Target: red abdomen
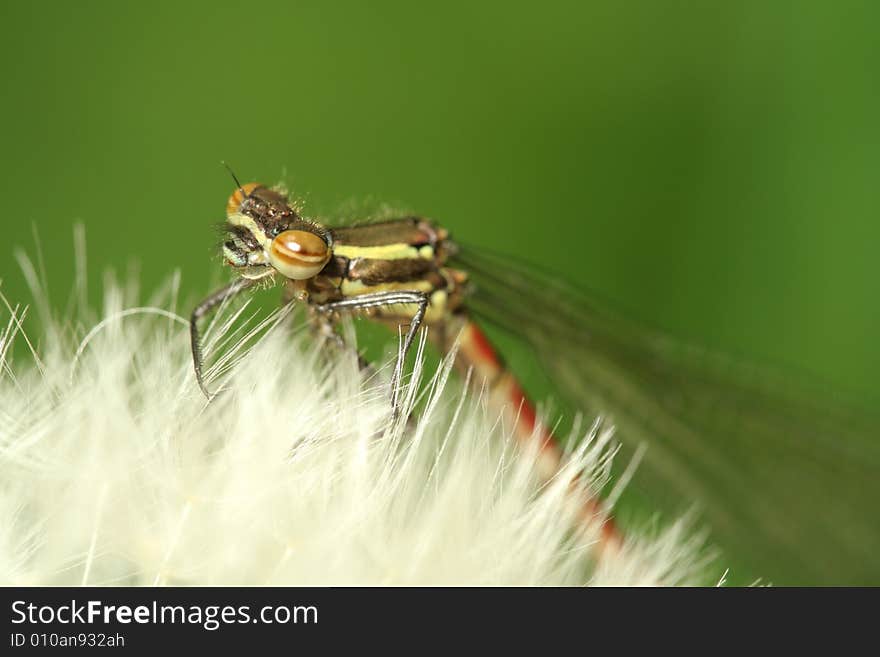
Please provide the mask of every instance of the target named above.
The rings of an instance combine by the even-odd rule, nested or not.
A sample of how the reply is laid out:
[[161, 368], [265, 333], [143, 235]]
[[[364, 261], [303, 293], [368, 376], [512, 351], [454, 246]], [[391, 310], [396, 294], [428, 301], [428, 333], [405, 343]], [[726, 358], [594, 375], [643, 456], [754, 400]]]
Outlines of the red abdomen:
[[[546, 481], [556, 474], [563, 462], [565, 456], [559, 442], [550, 430], [538, 422], [535, 406], [532, 402], [480, 327], [464, 313], [455, 313], [444, 328], [449, 347], [458, 336], [459, 342], [456, 365], [461, 370], [472, 370], [476, 385], [485, 385], [491, 405], [503, 415], [509, 426], [513, 426], [513, 435], [520, 444], [530, 450], [537, 447], [539, 476]], [[584, 519], [594, 520], [598, 514], [602, 517], [603, 526], [601, 550], [617, 550], [621, 543], [621, 537], [613, 521], [606, 513], [598, 499], [589, 499], [585, 504], [583, 513]]]

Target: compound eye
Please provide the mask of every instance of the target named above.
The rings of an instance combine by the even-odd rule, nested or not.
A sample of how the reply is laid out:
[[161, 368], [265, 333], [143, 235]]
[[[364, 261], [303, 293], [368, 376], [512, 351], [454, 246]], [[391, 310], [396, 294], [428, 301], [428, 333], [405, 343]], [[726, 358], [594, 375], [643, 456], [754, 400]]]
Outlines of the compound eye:
[[238, 213], [244, 200], [251, 195], [255, 189], [264, 187], [264, 185], [260, 183], [248, 183], [239, 188], [237, 188], [229, 198], [226, 205], [227, 217]]
[[269, 250], [269, 260], [273, 267], [280, 273], [289, 279], [298, 280], [305, 280], [313, 277], [321, 271], [330, 259], [330, 251], [326, 242], [319, 236], [311, 232], [299, 230], [288, 230], [279, 234], [272, 240]]

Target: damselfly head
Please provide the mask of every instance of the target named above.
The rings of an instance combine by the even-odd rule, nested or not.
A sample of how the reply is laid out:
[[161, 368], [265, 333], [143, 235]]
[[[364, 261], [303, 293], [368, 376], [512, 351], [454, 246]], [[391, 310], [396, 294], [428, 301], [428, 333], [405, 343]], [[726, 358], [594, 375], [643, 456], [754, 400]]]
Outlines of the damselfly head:
[[274, 227], [292, 219], [299, 219], [299, 216], [289, 202], [287, 195], [277, 190], [260, 183], [248, 183], [237, 187], [227, 201], [227, 218], [231, 223], [236, 223], [236, 217], [247, 216], [258, 222], [266, 229], [270, 231]]
[[332, 255], [330, 233], [320, 225], [303, 218], [291, 205], [286, 194], [258, 183], [248, 183], [237, 188], [227, 201], [227, 218], [228, 238], [222, 247], [227, 264], [237, 268], [246, 268], [249, 279], [270, 274], [270, 267], [288, 279], [303, 280], [314, 277], [323, 269]]
[[248, 183], [237, 188], [229, 198], [226, 205], [227, 217], [233, 214], [238, 213], [243, 202], [250, 197], [251, 193], [256, 189], [264, 186], [259, 183]]

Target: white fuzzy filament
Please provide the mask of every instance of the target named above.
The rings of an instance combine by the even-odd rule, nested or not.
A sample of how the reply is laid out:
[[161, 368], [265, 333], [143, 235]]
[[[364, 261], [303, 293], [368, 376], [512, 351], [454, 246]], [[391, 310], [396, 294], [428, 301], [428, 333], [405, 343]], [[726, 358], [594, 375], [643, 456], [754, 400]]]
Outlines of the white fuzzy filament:
[[597, 563], [595, 549], [601, 523], [574, 532], [570, 486], [579, 486], [584, 497], [595, 493], [607, 480], [613, 447], [610, 433], [592, 428], [557, 479], [538, 487], [529, 454], [514, 449], [498, 419], [474, 393], [466, 396], [445, 367], [420, 387], [419, 365], [401, 395], [417, 419], [409, 423], [390, 421], [387, 368], [372, 377], [360, 372], [354, 355], [328, 349], [281, 322], [246, 350], [227, 308], [212, 323], [205, 341], [214, 386], [225, 390], [209, 405], [197, 388], [191, 366], [186, 323], [173, 312], [177, 285], [170, 285], [144, 310], [116, 284], [107, 283], [102, 315], [76, 326], [44, 316], [35, 343], [41, 349], [13, 360], [10, 344], [22, 340], [22, 310], [8, 306], [0, 341], [0, 580], [7, 584], [189, 584], [360, 585], [467, 584], [471, 585], [692, 584], [700, 568], [696, 545], [682, 522], [642, 539], [631, 533], [622, 552]]

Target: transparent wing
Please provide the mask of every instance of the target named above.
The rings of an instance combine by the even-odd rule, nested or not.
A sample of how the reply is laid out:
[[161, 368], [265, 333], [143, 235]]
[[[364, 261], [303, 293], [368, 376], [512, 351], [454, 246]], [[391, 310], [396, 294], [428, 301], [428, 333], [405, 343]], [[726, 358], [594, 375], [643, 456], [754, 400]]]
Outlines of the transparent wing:
[[619, 440], [631, 448], [643, 442], [648, 448], [634, 483], [656, 508], [672, 510], [695, 504], [729, 561], [775, 583], [880, 584], [880, 421], [866, 412], [855, 412], [821, 394], [763, 370], [682, 344], [617, 316], [576, 289], [547, 274], [493, 254], [462, 247], [455, 260], [471, 275], [475, 286], [468, 302], [474, 316], [516, 333], [531, 345], [555, 386], [575, 408], [610, 418], [617, 427]]

